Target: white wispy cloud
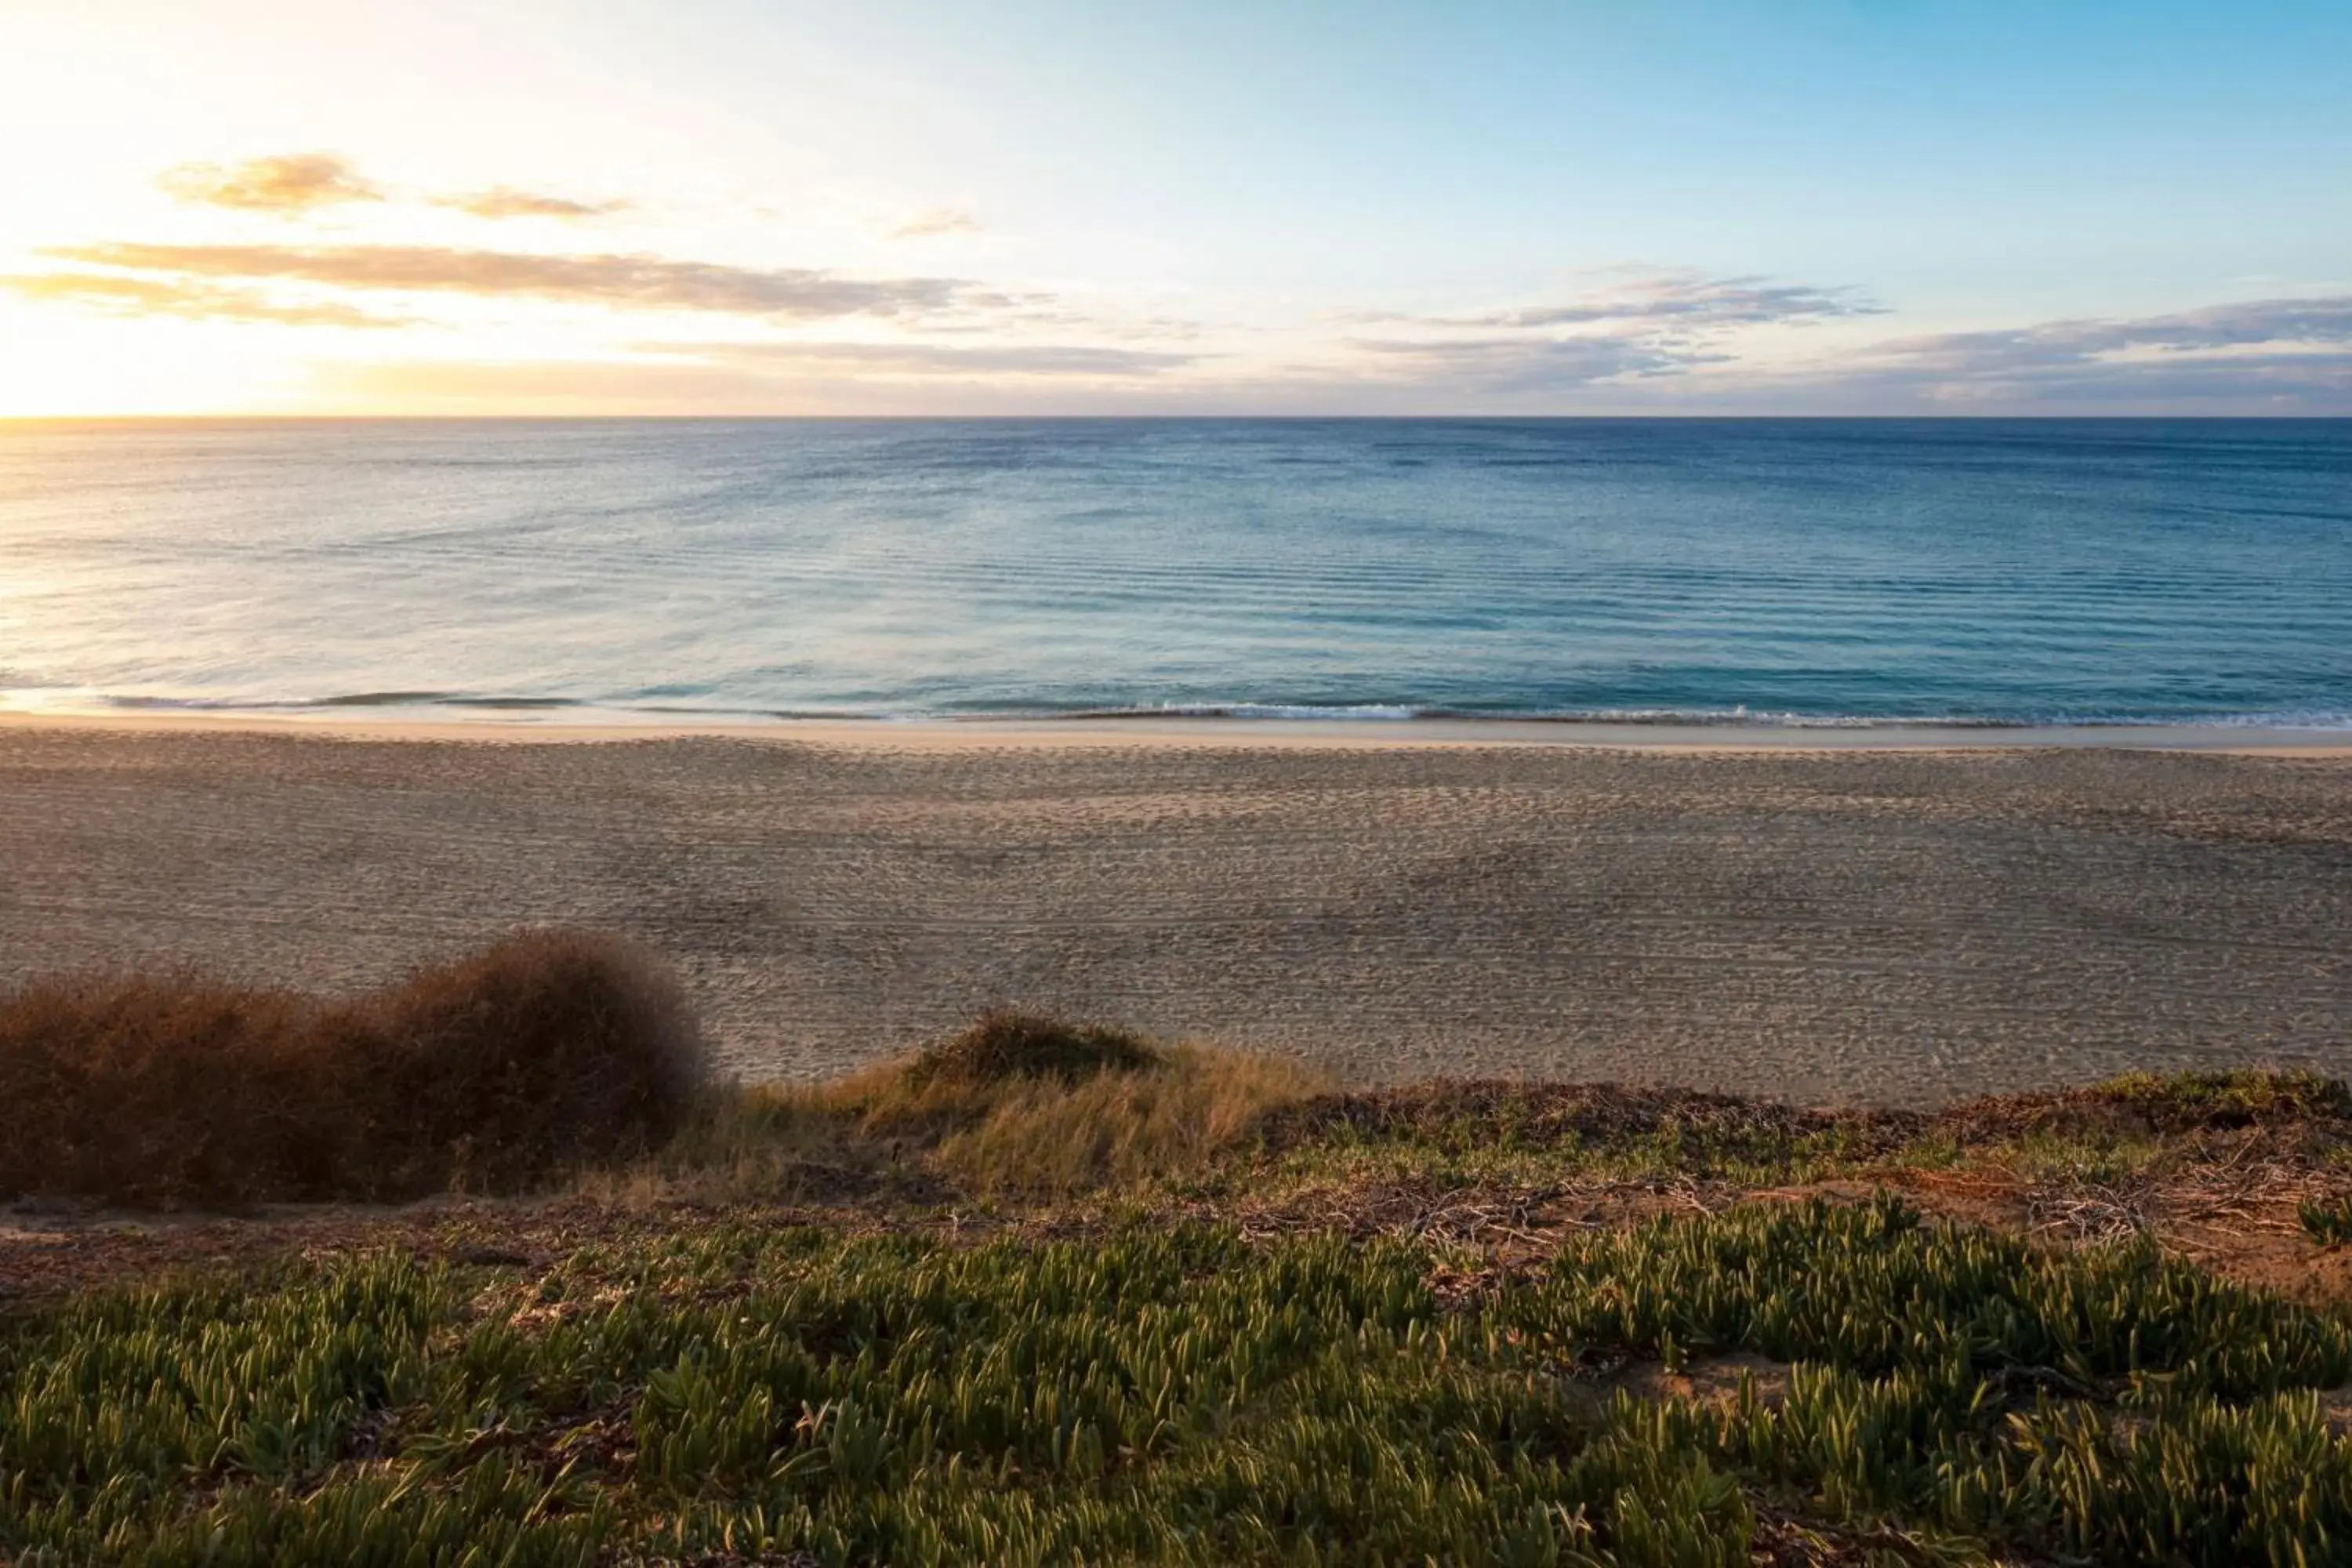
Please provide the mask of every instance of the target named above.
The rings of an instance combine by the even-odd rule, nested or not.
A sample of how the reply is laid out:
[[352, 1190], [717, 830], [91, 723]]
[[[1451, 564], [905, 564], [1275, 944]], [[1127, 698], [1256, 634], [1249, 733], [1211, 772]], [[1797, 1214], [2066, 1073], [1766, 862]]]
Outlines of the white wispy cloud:
[[1433, 324], [1494, 329], [1552, 329], [1575, 326], [1673, 327], [1686, 329], [1727, 329], [1886, 313], [1885, 308], [1850, 287], [1828, 288], [1780, 282], [1759, 275], [1717, 278], [1688, 270], [1669, 270], [1634, 279], [1567, 301], [1518, 307], [1459, 317], [1431, 318]]
[[1619, 378], [1668, 374], [1724, 357], [1669, 349], [1629, 337], [1595, 335], [1556, 338], [1519, 336], [1426, 340], [1397, 339], [1357, 339], [1349, 346], [1372, 357], [1371, 373], [1383, 378], [1476, 392], [1519, 393], [1579, 388]]
[[2352, 347], [2352, 295], [2246, 301], [2146, 318], [2064, 320], [2019, 328], [1987, 330], [1893, 339], [1878, 346], [1877, 356], [1923, 373], [1958, 378], [2011, 377], [2112, 363], [2114, 356], [2135, 353], [2171, 355], [2222, 353], [2282, 344]]
[[1538, 396], [1637, 379], [1666, 378], [1698, 368], [1736, 363], [1736, 340], [1755, 329], [1885, 313], [1884, 307], [1850, 288], [1826, 288], [1752, 275], [1717, 277], [1685, 268], [1638, 273], [1565, 300], [1459, 314], [1390, 315], [1369, 318], [1401, 330], [1387, 335], [1349, 339], [1370, 375], [1473, 395]]
[[893, 239], [910, 239], [983, 232], [984, 226], [974, 213], [965, 207], [935, 207], [913, 214], [891, 226], [887, 232], [887, 237]]
[[2021, 326], [1897, 337], [1863, 347], [1830, 364], [1759, 384], [1766, 390], [1797, 395], [1822, 391], [1890, 404], [2011, 407], [2099, 405], [2138, 408], [2190, 405], [2309, 413], [2352, 413], [2352, 294], [2249, 300], [2143, 317], [2068, 319]]
[[1786, 339], [1762, 355], [1746, 335], [1756, 329], [1885, 314], [1884, 307], [1853, 291], [1748, 277], [1716, 278], [1685, 272], [1649, 276], [1569, 301], [1454, 316], [1386, 317], [1417, 332], [1349, 341], [1367, 375], [1414, 394], [1450, 394], [1571, 407], [1596, 395], [1634, 395], [1645, 405], [1781, 406], [1846, 410], [1950, 407], [2242, 405], [2304, 412], [2352, 411], [2352, 295], [2318, 295], [2253, 300], [2143, 317], [2068, 319], [2017, 326], [1853, 342], [1849, 333], [1832, 359], [1790, 359]]

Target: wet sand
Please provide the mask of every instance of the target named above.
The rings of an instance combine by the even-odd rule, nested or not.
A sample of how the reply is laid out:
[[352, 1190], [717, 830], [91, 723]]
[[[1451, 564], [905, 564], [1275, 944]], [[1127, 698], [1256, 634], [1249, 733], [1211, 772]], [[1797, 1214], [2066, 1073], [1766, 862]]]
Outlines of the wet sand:
[[1505, 733], [1181, 727], [824, 727], [628, 740], [508, 731], [496, 742], [421, 729], [387, 740], [292, 727], [118, 727], [0, 723], [0, 982], [50, 970], [184, 961], [257, 980], [358, 987], [524, 922], [577, 923], [628, 931], [679, 962], [729, 1067], [751, 1079], [820, 1077], [909, 1048], [987, 1005], [1013, 1001], [1312, 1058], [1350, 1082], [1467, 1074], [1667, 1081], [1819, 1100], [1917, 1103], [2147, 1068], [2290, 1062], [2352, 1074], [2352, 754], [2340, 740], [2131, 732], [2074, 742], [1973, 736], [1754, 738]]

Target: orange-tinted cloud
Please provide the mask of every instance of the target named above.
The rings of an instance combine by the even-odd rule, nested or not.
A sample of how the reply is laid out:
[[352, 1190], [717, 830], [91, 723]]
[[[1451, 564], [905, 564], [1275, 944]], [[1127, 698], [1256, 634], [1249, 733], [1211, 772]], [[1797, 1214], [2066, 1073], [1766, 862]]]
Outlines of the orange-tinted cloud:
[[183, 202], [250, 211], [298, 216], [326, 205], [384, 200], [383, 192], [341, 158], [330, 153], [316, 153], [258, 158], [230, 165], [200, 163], [183, 164], [166, 172], [158, 181], [163, 189]]
[[629, 209], [633, 204], [622, 199], [589, 202], [500, 185], [487, 191], [436, 198], [435, 205], [483, 218], [497, 220], [536, 217], [578, 220], [604, 216]]
[[51, 253], [74, 261], [140, 271], [250, 279], [295, 279], [340, 288], [528, 298], [635, 309], [707, 311], [803, 319], [861, 315], [893, 316], [966, 307], [994, 308], [1004, 300], [953, 279], [858, 279], [807, 268], [752, 268], [637, 255], [552, 255], [417, 246], [310, 247], [111, 243], [58, 248]]
[[136, 278], [96, 273], [62, 272], [0, 277], [0, 288], [33, 300], [70, 305], [114, 315], [168, 317], [346, 328], [387, 328], [409, 324], [405, 319], [376, 314], [336, 301], [287, 302], [274, 300], [247, 289], [175, 279]]

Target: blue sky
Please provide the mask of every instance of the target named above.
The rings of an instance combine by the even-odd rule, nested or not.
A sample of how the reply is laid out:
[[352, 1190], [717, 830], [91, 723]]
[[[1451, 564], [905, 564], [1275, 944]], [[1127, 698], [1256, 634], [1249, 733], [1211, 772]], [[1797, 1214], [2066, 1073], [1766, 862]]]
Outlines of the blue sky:
[[1478, 5], [665, 3], [373, 5], [214, 0], [198, 17], [156, 0], [16, 0], [0, 24], [0, 135], [55, 152], [0, 173], [0, 325], [23, 350], [0, 375], [0, 413], [267, 410], [517, 412], [2352, 412], [2352, 5], [1830, 4]]

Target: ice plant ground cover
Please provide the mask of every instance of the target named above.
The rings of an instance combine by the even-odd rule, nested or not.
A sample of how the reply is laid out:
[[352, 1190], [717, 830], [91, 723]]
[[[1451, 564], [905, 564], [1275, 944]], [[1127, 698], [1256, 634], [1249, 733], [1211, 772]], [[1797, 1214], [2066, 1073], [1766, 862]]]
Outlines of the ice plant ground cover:
[[1328, 1233], [1249, 1238], [1232, 1224], [1129, 1224], [982, 1240], [704, 1220], [581, 1247], [538, 1268], [379, 1249], [222, 1277], [122, 1284], [12, 1311], [0, 1338], [0, 1536], [17, 1561], [594, 1563], [601, 1561], [1741, 1563], [1756, 1561], [2332, 1562], [2352, 1539], [2352, 1456], [2322, 1394], [2352, 1378], [2352, 1329], [2338, 1316], [2224, 1281], [2141, 1240], [2065, 1248], [1934, 1222], [1885, 1196], [1747, 1205], [1578, 1235], [1536, 1266], [1486, 1269], [1452, 1244]]

